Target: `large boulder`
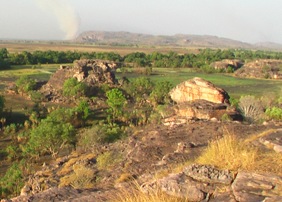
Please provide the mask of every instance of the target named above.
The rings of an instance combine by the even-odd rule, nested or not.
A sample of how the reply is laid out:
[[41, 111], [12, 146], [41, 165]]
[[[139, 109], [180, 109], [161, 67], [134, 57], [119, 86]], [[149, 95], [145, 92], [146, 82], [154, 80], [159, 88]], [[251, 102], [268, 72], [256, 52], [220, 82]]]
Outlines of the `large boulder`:
[[221, 70], [221, 69], [226, 70], [230, 67], [231, 68], [233, 69], [231, 70], [236, 70], [243, 66], [244, 63], [240, 60], [234, 59], [235, 60], [226, 59], [221, 61], [216, 61], [210, 65], [216, 69]]
[[228, 107], [226, 104], [222, 104], [210, 102], [205, 100], [194, 100], [196, 101], [191, 101], [175, 105], [174, 108], [176, 114], [181, 117], [184, 117], [189, 120], [190, 119], [211, 120], [209, 119], [215, 118], [218, 120], [222, 119], [223, 115], [227, 115], [231, 121], [232, 120], [242, 121], [242, 117], [239, 112], [238, 112], [233, 108]]
[[201, 78], [196, 77], [192, 79], [181, 83], [174, 88], [169, 93], [173, 101], [174, 101], [179, 104], [179, 103], [183, 103], [188, 101], [192, 101], [201, 99], [202, 100], [206, 100], [215, 103], [229, 103], [229, 97], [228, 93], [224, 90], [215, 86], [214, 84]]

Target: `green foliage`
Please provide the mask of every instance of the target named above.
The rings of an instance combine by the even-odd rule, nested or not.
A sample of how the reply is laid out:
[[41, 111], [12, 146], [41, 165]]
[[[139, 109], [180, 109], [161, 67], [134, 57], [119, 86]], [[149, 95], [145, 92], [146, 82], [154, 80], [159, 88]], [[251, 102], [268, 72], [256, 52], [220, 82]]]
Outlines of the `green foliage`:
[[16, 146], [9, 145], [5, 150], [7, 154], [7, 158], [9, 161], [13, 161], [17, 159], [19, 156], [20, 152], [18, 147]]
[[107, 102], [110, 108], [109, 107], [108, 111], [111, 115], [113, 119], [113, 121], [118, 118], [118, 116], [122, 115], [123, 109], [126, 103], [126, 99], [121, 90], [120, 90], [116, 88], [106, 92]]
[[164, 104], [169, 97], [169, 93], [173, 86], [172, 85], [169, 81], [161, 81], [157, 82], [153, 89], [152, 94], [151, 92], [150, 97], [155, 103], [160, 104]]
[[149, 95], [151, 92], [153, 88], [153, 82], [149, 79], [151, 78], [143, 77], [139, 77], [135, 79], [127, 85], [125, 90], [126, 90], [128, 94], [129, 94], [134, 98], [136, 99], [141, 98], [145, 95]]
[[88, 117], [90, 113], [90, 110], [88, 102], [86, 100], [82, 100], [82, 102], [81, 100], [75, 109], [75, 112], [78, 113], [79, 118], [83, 119], [81, 120], [86, 120]]
[[228, 100], [230, 101], [230, 105], [233, 107], [238, 108], [239, 104], [239, 99], [237, 99], [232, 97]]
[[4, 198], [13, 194], [19, 195], [21, 189], [24, 183], [23, 174], [21, 169], [20, 168], [20, 164], [18, 163], [13, 163], [2, 178], [0, 178], [0, 197], [3, 198]]
[[125, 131], [119, 125], [115, 124], [108, 124], [102, 123], [99, 125], [95, 125], [92, 127], [84, 131], [80, 136], [78, 144], [81, 146], [86, 149], [90, 149], [91, 148], [97, 144], [111, 143], [125, 136]]
[[278, 121], [282, 120], [282, 108], [278, 107], [269, 107], [271, 108], [267, 108], [265, 112], [266, 115], [271, 119], [277, 120]]
[[63, 95], [69, 97], [78, 97], [85, 96], [86, 94], [87, 87], [85, 83], [81, 82], [78, 82], [77, 79], [73, 78], [70, 78], [66, 80], [63, 85]]
[[22, 76], [18, 79], [17, 79], [15, 83], [17, 88], [19, 92], [23, 93], [27, 93], [33, 90], [35, 90], [36, 86], [36, 82], [35, 80], [28, 77], [29, 76], [23, 75], [25, 76]]
[[24, 150], [27, 155], [31, 154], [38, 154], [40, 155], [46, 153], [50, 153], [54, 155], [65, 145], [75, 145], [75, 130], [73, 125], [71, 124], [74, 120], [74, 111], [70, 109], [58, 108], [60, 109], [55, 110], [49, 114], [46, 118], [40, 121], [37, 126], [32, 129], [29, 134], [30, 138]]

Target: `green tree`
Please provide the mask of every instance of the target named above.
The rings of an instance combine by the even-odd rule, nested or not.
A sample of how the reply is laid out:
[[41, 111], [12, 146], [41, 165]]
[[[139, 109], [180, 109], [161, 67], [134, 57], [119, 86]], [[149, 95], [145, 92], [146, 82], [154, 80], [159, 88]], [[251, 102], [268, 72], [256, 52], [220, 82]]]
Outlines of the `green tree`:
[[29, 76], [23, 75], [25, 76], [22, 76], [18, 79], [16, 81], [16, 86], [19, 92], [23, 93], [27, 93], [33, 90], [35, 90], [36, 86], [36, 82], [35, 80], [28, 77]]
[[30, 137], [27, 144], [23, 149], [24, 154], [28, 156], [46, 154], [44, 153], [49, 153], [53, 155], [57, 154], [65, 145], [75, 145], [76, 140], [75, 133], [75, 129], [72, 122], [75, 122], [75, 110], [71, 109], [59, 108], [50, 113], [46, 118], [41, 120], [42, 121], [37, 121], [37, 125], [34, 126], [30, 132], [29, 137]]
[[123, 109], [126, 103], [126, 99], [121, 90], [120, 90], [116, 88], [106, 92], [107, 102], [110, 108], [109, 107], [108, 111], [111, 115], [113, 119], [114, 122], [118, 116], [121, 116], [123, 111]]
[[151, 100], [156, 103], [159, 104], [164, 104], [169, 97], [169, 91], [172, 89], [173, 85], [168, 81], [159, 81], [161, 82], [157, 82], [153, 89], [152, 93], [150, 95]]

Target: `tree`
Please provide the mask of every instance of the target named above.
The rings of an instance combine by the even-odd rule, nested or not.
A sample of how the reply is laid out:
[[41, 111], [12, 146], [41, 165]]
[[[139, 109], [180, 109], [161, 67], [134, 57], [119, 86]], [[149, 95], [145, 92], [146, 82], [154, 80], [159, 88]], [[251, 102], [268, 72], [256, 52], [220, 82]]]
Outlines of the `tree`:
[[16, 81], [16, 86], [19, 92], [23, 93], [27, 93], [33, 90], [35, 90], [36, 86], [36, 82], [35, 80], [28, 77], [29, 76], [23, 75], [25, 76], [22, 76], [18, 79]]
[[126, 103], [126, 99], [121, 90], [120, 90], [116, 88], [106, 92], [107, 102], [107, 103], [109, 106], [110, 107], [108, 111], [112, 116], [114, 122], [118, 116], [121, 116], [123, 111], [123, 107], [124, 107]]
[[168, 81], [159, 81], [161, 82], [157, 82], [153, 89], [152, 94], [151, 92], [150, 97], [155, 103], [160, 104], [164, 104], [166, 100], [169, 96], [169, 92], [172, 88], [173, 87], [171, 83]]
[[60, 149], [67, 145], [75, 145], [75, 129], [71, 123], [73, 120], [74, 114], [73, 110], [69, 109], [59, 108], [49, 114], [47, 118], [44, 119], [39, 122], [38, 126], [33, 128], [30, 133], [30, 138], [27, 145], [25, 149], [29, 154], [39, 154], [50, 153], [53, 155], [57, 154]]

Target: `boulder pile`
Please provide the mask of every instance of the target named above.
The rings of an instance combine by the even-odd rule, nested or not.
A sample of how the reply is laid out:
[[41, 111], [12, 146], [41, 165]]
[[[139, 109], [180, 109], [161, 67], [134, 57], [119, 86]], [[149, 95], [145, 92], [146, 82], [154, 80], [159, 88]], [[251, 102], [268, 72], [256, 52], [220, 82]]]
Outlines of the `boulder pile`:
[[74, 62], [73, 66], [61, 66], [52, 76], [46, 84], [42, 87], [41, 91], [48, 100], [58, 102], [62, 101], [62, 91], [64, 83], [67, 79], [72, 78], [76, 78], [80, 82], [84, 82], [87, 86], [91, 87], [98, 86], [102, 84], [108, 84], [112, 85], [117, 83], [114, 72], [118, 68], [118, 64], [113, 62], [98, 60], [91, 60], [86, 59], [82, 60], [78, 60]]

